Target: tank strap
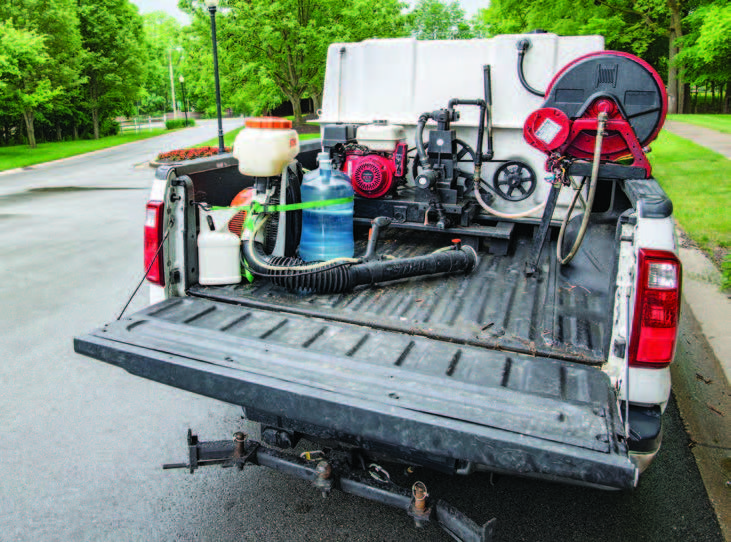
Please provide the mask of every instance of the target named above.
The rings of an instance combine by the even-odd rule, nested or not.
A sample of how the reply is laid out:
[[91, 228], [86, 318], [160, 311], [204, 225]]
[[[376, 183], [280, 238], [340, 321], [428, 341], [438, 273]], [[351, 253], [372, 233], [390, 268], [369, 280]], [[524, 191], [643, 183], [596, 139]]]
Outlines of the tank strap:
[[255, 214], [278, 212], [283, 212], [308, 209], [324, 207], [348, 203], [352, 202], [355, 197], [351, 197], [337, 198], [319, 201], [305, 202], [289, 204], [266, 205], [255, 201], [248, 205], [228, 207], [226, 206], [211, 206], [209, 210], [225, 210], [250, 211]]

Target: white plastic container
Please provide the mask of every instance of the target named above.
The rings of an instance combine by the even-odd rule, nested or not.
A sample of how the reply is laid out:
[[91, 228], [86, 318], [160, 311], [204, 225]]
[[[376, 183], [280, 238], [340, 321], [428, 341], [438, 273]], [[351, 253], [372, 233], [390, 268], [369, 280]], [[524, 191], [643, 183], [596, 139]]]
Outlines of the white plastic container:
[[398, 143], [406, 140], [406, 133], [403, 126], [381, 122], [361, 126], [357, 128], [356, 137], [358, 144], [366, 146], [375, 151], [388, 152], [392, 152]]
[[197, 239], [199, 266], [199, 283], [203, 285], [212, 285], [235, 284], [240, 283], [242, 279], [239, 260], [240, 246], [240, 239], [228, 230], [226, 223], [221, 222], [216, 229], [210, 228], [214, 218], [201, 210], [201, 231]]
[[300, 151], [298, 133], [292, 129], [291, 120], [274, 117], [260, 117], [247, 119], [245, 123], [245, 127], [236, 137], [233, 148], [233, 156], [239, 160], [239, 169], [242, 174], [251, 176], [264, 177], [280, 175], [285, 165], [291, 162]]

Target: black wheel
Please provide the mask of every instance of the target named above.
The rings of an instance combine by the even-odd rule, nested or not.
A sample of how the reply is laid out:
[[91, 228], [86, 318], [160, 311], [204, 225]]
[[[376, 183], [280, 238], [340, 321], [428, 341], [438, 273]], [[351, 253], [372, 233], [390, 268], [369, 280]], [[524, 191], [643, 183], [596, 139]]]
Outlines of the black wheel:
[[[476, 159], [476, 152], [466, 143], [458, 138], [454, 140], [456, 151], [455, 158], [458, 177], [465, 179], [465, 185], [470, 184], [474, 173], [474, 167], [470, 168], [469, 165], [473, 166]], [[414, 159], [412, 174], [414, 179], [418, 176], [421, 165], [418, 152]]]
[[521, 201], [529, 197], [534, 191], [536, 187], [536, 176], [532, 169], [526, 164], [518, 161], [508, 161], [499, 167], [496, 171], [493, 177], [493, 186], [498, 195], [504, 199], [510, 201]]

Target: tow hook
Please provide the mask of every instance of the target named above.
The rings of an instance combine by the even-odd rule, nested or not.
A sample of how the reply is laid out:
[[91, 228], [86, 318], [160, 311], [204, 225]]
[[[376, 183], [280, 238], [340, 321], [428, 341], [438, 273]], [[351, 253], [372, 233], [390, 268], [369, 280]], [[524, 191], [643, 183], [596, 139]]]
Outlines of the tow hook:
[[[234, 443], [234, 447], [233, 458], [238, 459], [242, 458], [246, 456], [246, 439], [247, 435], [241, 432], [237, 432], [233, 434]], [[239, 462], [237, 466], [239, 470], [243, 470], [244, 466], [244, 462]]]
[[416, 528], [422, 528], [429, 522], [432, 512], [432, 507], [428, 501], [429, 495], [426, 487], [424, 483], [419, 480], [412, 485], [412, 498], [407, 512], [414, 520]]
[[318, 463], [315, 470], [317, 476], [314, 481], [313, 484], [316, 488], [320, 490], [323, 498], [327, 497], [332, 489], [333, 483], [331, 477], [332, 471], [332, 467], [328, 462], [323, 460]]

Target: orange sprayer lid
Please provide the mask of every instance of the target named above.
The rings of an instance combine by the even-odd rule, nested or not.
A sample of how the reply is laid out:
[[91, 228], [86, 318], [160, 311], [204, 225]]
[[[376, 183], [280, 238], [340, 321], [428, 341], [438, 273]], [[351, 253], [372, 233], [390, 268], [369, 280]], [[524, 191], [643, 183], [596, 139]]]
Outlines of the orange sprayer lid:
[[250, 118], [245, 121], [245, 125], [247, 128], [268, 129], [292, 129], [292, 121], [283, 118], [275, 117], [256, 117], [254, 118]]

